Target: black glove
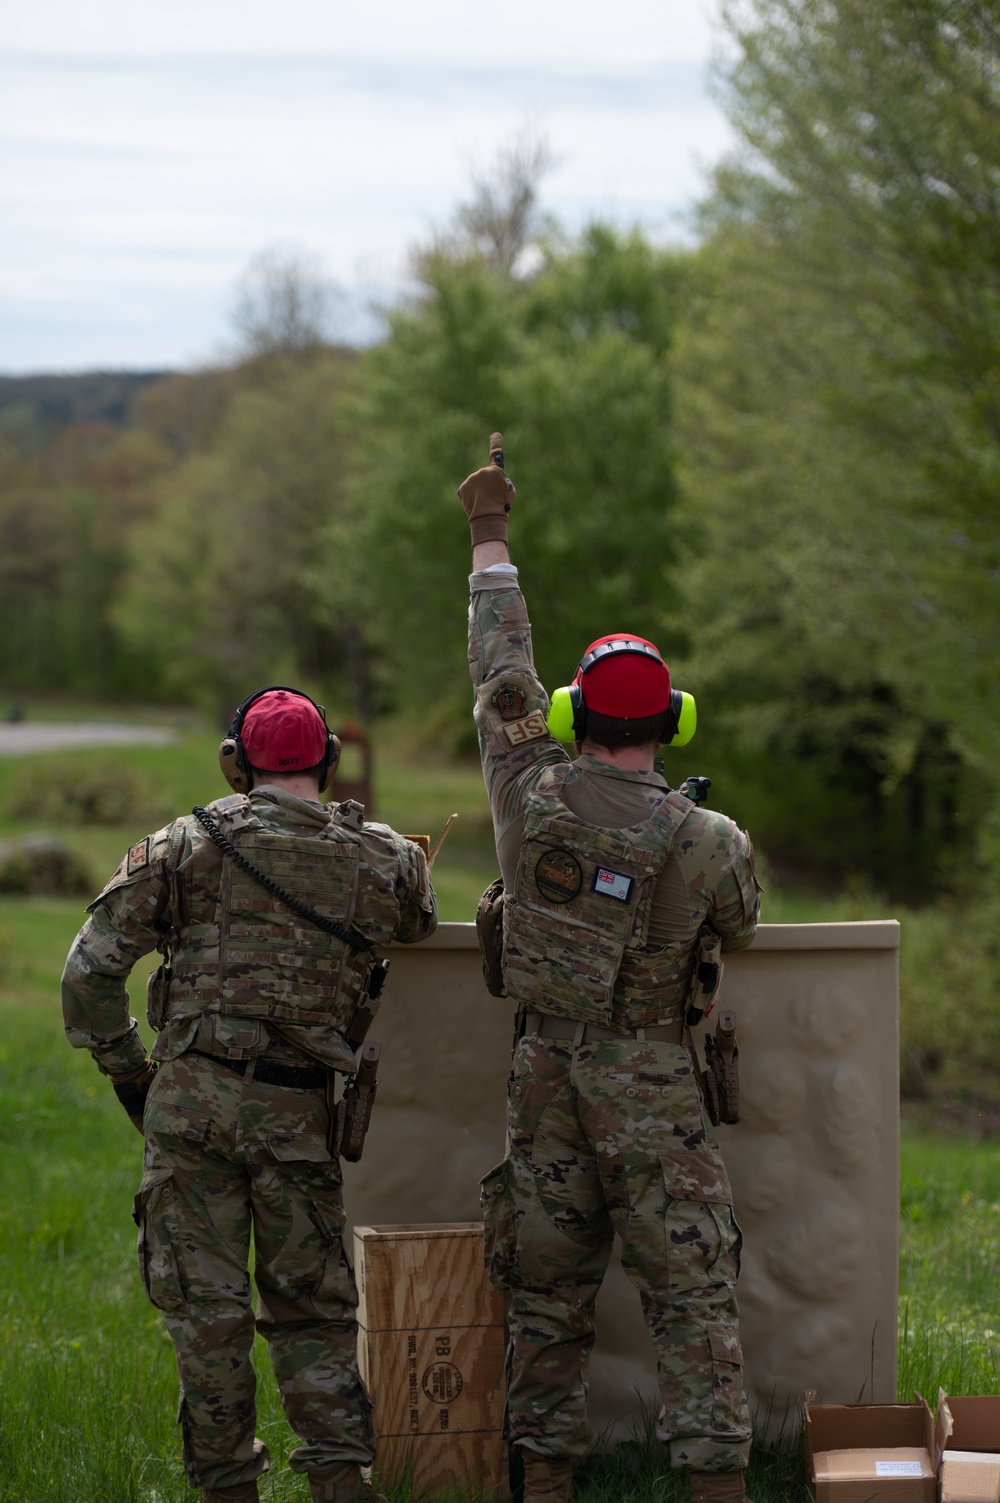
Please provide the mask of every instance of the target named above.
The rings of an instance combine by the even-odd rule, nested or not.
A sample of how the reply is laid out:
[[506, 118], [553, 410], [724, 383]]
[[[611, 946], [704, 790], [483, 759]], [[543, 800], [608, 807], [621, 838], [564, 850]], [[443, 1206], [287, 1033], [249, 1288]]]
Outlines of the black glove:
[[141, 1134], [144, 1130], [143, 1123], [144, 1111], [146, 1099], [158, 1066], [152, 1059], [146, 1059], [140, 1068], [127, 1074], [111, 1077], [115, 1093], [133, 1124]]

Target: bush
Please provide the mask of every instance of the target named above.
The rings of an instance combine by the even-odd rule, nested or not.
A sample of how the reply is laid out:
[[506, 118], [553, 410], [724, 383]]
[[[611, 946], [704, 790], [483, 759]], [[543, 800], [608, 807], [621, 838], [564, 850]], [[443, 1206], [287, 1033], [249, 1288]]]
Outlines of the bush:
[[110, 757], [85, 760], [75, 755], [36, 761], [18, 770], [10, 781], [10, 790], [3, 810], [10, 819], [40, 821], [52, 824], [128, 825], [152, 827], [162, 823], [167, 816], [148, 777], [135, 767]]
[[93, 888], [93, 878], [86, 865], [70, 847], [56, 838], [45, 835], [29, 835], [16, 840], [0, 842], [0, 892], [30, 895], [75, 895], [89, 893]]

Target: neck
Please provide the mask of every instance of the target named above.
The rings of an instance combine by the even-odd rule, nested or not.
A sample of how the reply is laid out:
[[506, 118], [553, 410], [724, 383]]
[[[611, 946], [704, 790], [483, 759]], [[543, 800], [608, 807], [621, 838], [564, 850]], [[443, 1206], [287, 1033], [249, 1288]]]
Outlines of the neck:
[[269, 774], [253, 787], [271, 786], [276, 787], [288, 792], [296, 797], [312, 801], [320, 801], [320, 792], [316, 779], [302, 774], [286, 775]]
[[590, 740], [577, 744], [578, 751], [606, 764], [628, 771], [653, 772], [657, 748], [657, 744], [645, 745], [628, 745], [612, 750]]

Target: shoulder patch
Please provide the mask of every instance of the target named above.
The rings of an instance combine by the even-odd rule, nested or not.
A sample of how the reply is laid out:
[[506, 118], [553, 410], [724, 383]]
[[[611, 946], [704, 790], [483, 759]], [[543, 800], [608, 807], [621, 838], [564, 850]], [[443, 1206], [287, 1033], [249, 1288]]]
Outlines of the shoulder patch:
[[150, 859], [150, 837], [146, 836], [130, 848], [127, 856], [126, 865], [127, 876], [131, 876], [149, 865]]
[[490, 697], [492, 703], [503, 722], [507, 723], [520, 720], [528, 714], [523, 688], [515, 682], [503, 681], [495, 690]]
[[546, 716], [539, 710], [535, 710], [521, 718], [504, 725], [502, 729], [509, 744], [514, 747], [539, 739], [549, 734]]

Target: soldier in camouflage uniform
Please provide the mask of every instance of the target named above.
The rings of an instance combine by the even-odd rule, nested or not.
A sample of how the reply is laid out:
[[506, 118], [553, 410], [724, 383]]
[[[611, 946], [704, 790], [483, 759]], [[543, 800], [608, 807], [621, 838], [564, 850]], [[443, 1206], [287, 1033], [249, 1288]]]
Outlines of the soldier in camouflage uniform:
[[502, 468], [502, 438], [493, 435], [490, 465], [468, 477], [460, 489], [474, 543], [468, 642], [477, 727], [504, 885], [504, 985], [521, 1014], [508, 1104], [509, 1156], [482, 1182], [488, 1265], [494, 1280], [512, 1291], [509, 1431], [525, 1462], [526, 1503], [553, 1503], [571, 1496], [571, 1464], [588, 1449], [586, 1362], [594, 1339], [593, 1306], [618, 1231], [627, 1275], [637, 1288], [656, 1354], [662, 1404], [657, 1428], [671, 1466], [689, 1468], [696, 1503], [742, 1503], [750, 1438], [735, 1295], [741, 1242], [725, 1168], [708, 1126], [681, 1023], [700, 933], [715, 932], [725, 949], [745, 948], [755, 935], [759, 901], [749, 840], [730, 820], [671, 791], [653, 767], [658, 743], [668, 738], [672, 700], [668, 670], [653, 645], [636, 638], [605, 637], [588, 649], [572, 692], [578, 756], [573, 761], [547, 728], [549, 702], [533, 668], [529, 620], [507, 548], [507, 514], [515, 493]]
[[[356, 1362], [356, 1288], [345, 1250], [341, 1164], [328, 1145], [330, 1072], [353, 1072], [356, 1059], [345, 1038], [367, 995], [376, 953], [332, 937], [257, 884], [230, 854], [232, 850], [352, 935], [378, 946], [422, 940], [436, 929], [435, 900], [423, 851], [384, 825], [364, 823], [361, 805], [320, 803], [340, 748], [317, 705], [295, 690], [268, 690], [246, 700], [219, 752], [225, 774], [238, 793], [209, 805], [208, 813], [231, 847], [225, 855], [194, 816], [181, 818], [133, 846], [100, 896], [70, 951], [63, 978], [64, 1025], [72, 1046], [88, 1048], [145, 1139], [143, 1176], [135, 1204], [141, 1277], [174, 1342], [181, 1381], [180, 1419], [186, 1473], [208, 1503], [256, 1503], [258, 1477], [269, 1465], [267, 1449], [255, 1436], [255, 1377], [249, 1354], [256, 1329], [267, 1339], [286, 1415], [301, 1442], [289, 1459], [318, 1503], [351, 1503], [362, 1490], [359, 1468], [374, 1458], [368, 1406]], [[148, 1020], [158, 1035], [150, 1061], [130, 1015], [126, 981], [134, 962], [156, 948], [164, 959], [149, 984]], [[255, 1319], [248, 1263], [252, 1225], [258, 1306]]]

